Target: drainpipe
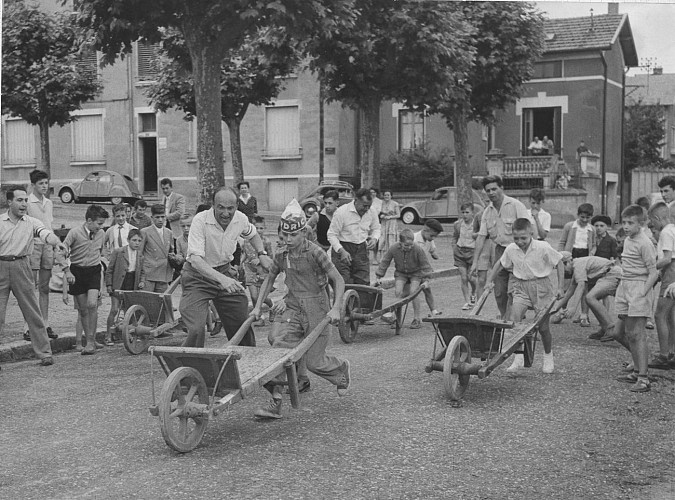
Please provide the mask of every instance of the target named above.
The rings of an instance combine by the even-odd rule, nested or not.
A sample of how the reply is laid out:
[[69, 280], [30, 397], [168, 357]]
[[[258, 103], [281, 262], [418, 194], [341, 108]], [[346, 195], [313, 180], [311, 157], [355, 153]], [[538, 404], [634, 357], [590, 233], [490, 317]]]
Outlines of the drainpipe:
[[607, 200], [606, 199], [606, 134], [607, 112], [607, 95], [608, 85], [607, 81], [608, 75], [608, 66], [605, 57], [605, 51], [601, 51], [600, 53], [603, 66], [603, 72], [604, 76], [603, 81], [603, 104], [602, 127], [602, 141], [601, 174], [601, 213], [606, 213]]
[[319, 180], [320, 182], [324, 180], [325, 173], [324, 169], [325, 167], [324, 163], [325, 159], [324, 154], [324, 148], [325, 132], [324, 128], [325, 124], [324, 121], [325, 117], [324, 112], [324, 87], [322, 79], [319, 77]]
[[624, 151], [625, 115], [625, 84], [626, 74], [630, 68], [626, 67], [622, 75], [622, 89], [623, 87], [622, 95], [621, 118], [621, 138], [620, 145], [621, 149], [619, 178], [618, 191], [620, 197], [619, 214], [624, 207], [624, 187], [625, 157]]
[[[134, 96], [133, 73], [132, 57], [127, 55], [127, 72], [129, 115], [129, 141], [131, 160], [131, 178], [135, 181], [137, 170], [137, 160], [135, 152], [134, 121]], [[145, 188], [141, 188], [141, 180], [139, 174], [138, 183], [139, 187], [143, 192]]]

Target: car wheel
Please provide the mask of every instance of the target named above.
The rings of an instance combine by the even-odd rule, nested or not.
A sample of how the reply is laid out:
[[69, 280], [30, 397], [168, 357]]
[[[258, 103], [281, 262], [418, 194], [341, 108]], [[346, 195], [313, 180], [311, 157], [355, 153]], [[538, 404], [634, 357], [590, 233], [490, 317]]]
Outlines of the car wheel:
[[115, 205], [119, 204], [123, 202], [123, 198], [121, 197], [113, 197], [111, 198], [111, 202], [114, 206]]
[[73, 202], [74, 196], [73, 192], [69, 189], [65, 189], [59, 194], [60, 200], [64, 203], [69, 203]]
[[312, 203], [308, 203], [303, 209], [305, 213], [308, 218], [310, 217], [315, 213], [316, 213], [318, 209], [316, 205]]
[[404, 224], [415, 224], [419, 222], [418, 217], [415, 211], [411, 209], [408, 209], [403, 211], [401, 218]]

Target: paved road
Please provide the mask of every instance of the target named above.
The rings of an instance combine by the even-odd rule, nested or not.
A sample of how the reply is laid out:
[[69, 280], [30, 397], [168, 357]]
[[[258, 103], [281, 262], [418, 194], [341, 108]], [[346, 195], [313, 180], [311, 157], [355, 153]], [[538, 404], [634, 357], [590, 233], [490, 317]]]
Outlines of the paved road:
[[[633, 395], [612, 379], [627, 356], [619, 347], [586, 340], [588, 330], [569, 325], [554, 326], [556, 374], [542, 375], [540, 355], [533, 368], [513, 377], [500, 369], [484, 380], [472, 379], [462, 407], [455, 407], [445, 398], [441, 374], [423, 372], [433, 346], [433, 330], [426, 326], [398, 337], [385, 325], [365, 327], [357, 342], [347, 346], [334, 338], [330, 350], [352, 360], [354, 385], [351, 396], [338, 398], [333, 386], [312, 376], [312, 391], [303, 397], [303, 410], [284, 409], [284, 420], [267, 423], [255, 422], [251, 413], [267, 399], [261, 392], [210, 423], [201, 446], [188, 455], [174, 454], [162, 440], [157, 419], [149, 415], [150, 391], [149, 356], [129, 356], [122, 347], [112, 347], [92, 357], [71, 353], [58, 355], [54, 367], [40, 368], [34, 360], [3, 365], [0, 380], [3, 403], [0, 407], [0, 498], [251, 498], [431, 498], [490, 499], [501, 498], [548, 499], [591, 498], [606, 499], [665, 498], [675, 491], [675, 484], [664, 482], [675, 458], [675, 436], [673, 432], [674, 372], [661, 372], [650, 394]], [[461, 304], [457, 299], [458, 278], [448, 278], [434, 283], [438, 300], [446, 312], [456, 312]], [[257, 331], [259, 342], [264, 342], [266, 330]], [[491, 300], [485, 314], [496, 313]], [[156, 383], [161, 384], [164, 376], [156, 374]]]

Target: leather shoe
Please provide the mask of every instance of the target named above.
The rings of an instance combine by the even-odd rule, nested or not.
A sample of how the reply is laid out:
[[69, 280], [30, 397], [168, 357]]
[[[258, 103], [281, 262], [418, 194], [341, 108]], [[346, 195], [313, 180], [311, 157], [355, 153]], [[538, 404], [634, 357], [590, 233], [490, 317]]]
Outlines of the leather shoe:
[[28, 342], [31, 342], [31, 338], [30, 333], [28, 330], [23, 334], [23, 339]]
[[56, 339], [58, 338], [58, 334], [55, 334], [52, 329], [51, 327], [47, 327], [46, 330], [47, 334], [50, 339]]
[[41, 359], [41, 366], [50, 366], [54, 364], [53, 358], [50, 356], [46, 357]]
[[96, 354], [97, 351], [96, 348], [89, 348], [85, 347], [81, 352], [82, 355], [91, 355]]

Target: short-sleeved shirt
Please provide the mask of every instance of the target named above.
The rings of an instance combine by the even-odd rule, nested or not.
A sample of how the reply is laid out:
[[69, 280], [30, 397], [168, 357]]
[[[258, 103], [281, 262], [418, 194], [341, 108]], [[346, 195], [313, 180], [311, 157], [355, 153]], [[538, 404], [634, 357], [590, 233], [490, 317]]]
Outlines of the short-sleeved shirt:
[[657, 246], [657, 250], [658, 258], [662, 258], [664, 251], [671, 251], [671, 262], [662, 269], [662, 289], [675, 281], [675, 224], [668, 224], [661, 230]]
[[581, 257], [573, 260], [573, 275], [576, 282], [581, 283], [597, 278], [605, 274], [614, 264], [609, 260], [605, 258], [594, 256], [590, 256], [586, 257]]
[[383, 257], [375, 274], [380, 278], [384, 276], [393, 258], [395, 265], [395, 277], [417, 277], [424, 278], [430, 275], [433, 271], [427, 259], [424, 251], [420, 246], [414, 245], [409, 251], [405, 251], [400, 242], [396, 242], [388, 250]]
[[574, 221], [572, 225], [572, 229], [576, 229], [575, 236], [575, 240], [573, 244], [573, 248], [582, 249], [589, 249], [588, 243], [590, 235], [594, 230], [594, 227], [589, 224], [583, 227], [580, 226], [577, 221]]
[[[41, 221], [46, 228], [51, 231], [53, 222], [53, 202], [45, 196], [41, 201], [33, 192], [28, 196], [27, 213], [28, 216], [35, 218]], [[36, 238], [35, 242], [39, 242], [39, 238]]]
[[424, 250], [430, 253], [436, 253], [436, 246], [434, 240], [427, 241], [423, 238], [422, 231], [414, 232], [414, 242], [418, 245]]
[[528, 218], [527, 209], [520, 201], [505, 195], [499, 210], [497, 210], [491, 202], [483, 212], [480, 226], [479, 235], [484, 236], [489, 236], [497, 245], [506, 246], [513, 242], [512, 231], [513, 222], [518, 218]]
[[474, 221], [469, 222], [471, 223], [466, 224], [462, 218], [454, 223], [455, 234], [454, 239], [456, 240], [455, 243], [458, 247], [465, 248], [475, 248], [475, 240], [473, 236], [475, 226]]
[[656, 250], [654, 246], [647, 236], [641, 231], [634, 237], [627, 237], [624, 241], [623, 252], [621, 256], [621, 260], [623, 273], [623, 281], [645, 280], [651, 271], [656, 269]]
[[228, 264], [232, 261], [236, 249], [238, 237], [250, 241], [257, 233], [254, 225], [250, 223], [248, 217], [240, 211], [235, 211], [233, 216], [227, 228], [223, 229], [216, 219], [213, 208], [194, 215], [188, 238], [188, 244], [187, 261], [193, 256], [201, 256], [208, 265], [214, 268]]
[[340, 207], [335, 211], [327, 234], [327, 238], [334, 251], [338, 252], [342, 247], [341, 242], [347, 242], [357, 244], [364, 243], [369, 237], [375, 239], [379, 240], [381, 231], [378, 214], [371, 208], [361, 216], [356, 210], [354, 201]]
[[[551, 230], [551, 214], [542, 209], [540, 209], [538, 213], [538, 218], [540, 223], [542, 227], [546, 232]], [[536, 230], [536, 224], [531, 209], [527, 209], [527, 217], [530, 221], [533, 226], [533, 231], [537, 231]], [[539, 236], [535, 232], [535, 236]]]
[[51, 232], [44, 225], [41, 221], [33, 217], [26, 215], [23, 216], [15, 223], [10, 219], [9, 212], [5, 212], [0, 217], [0, 256], [6, 256], [21, 257], [30, 256], [33, 252], [35, 237], [44, 242]]
[[500, 260], [502, 266], [508, 270], [512, 270], [513, 274], [517, 279], [524, 280], [531, 280], [541, 278], [549, 277], [562, 258], [561, 254], [552, 248], [548, 242], [532, 239], [530, 244], [526, 251], [521, 250], [514, 242], [507, 246]]
[[84, 224], [72, 228], [65, 237], [64, 244], [70, 249], [70, 255], [69, 259], [71, 264], [81, 267], [92, 267], [100, 264], [105, 240], [105, 231], [99, 230], [95, 233], [91, 233]]

